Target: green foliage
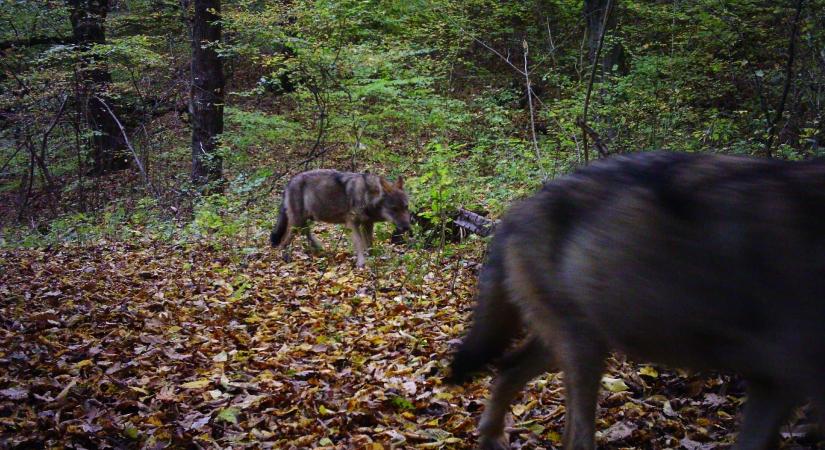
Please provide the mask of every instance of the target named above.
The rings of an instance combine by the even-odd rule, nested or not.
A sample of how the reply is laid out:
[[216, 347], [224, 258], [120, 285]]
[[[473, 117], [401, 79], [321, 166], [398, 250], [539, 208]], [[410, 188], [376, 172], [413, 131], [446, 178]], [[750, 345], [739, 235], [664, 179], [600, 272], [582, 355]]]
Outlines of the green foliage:
[[460, 154], [460, 147], [437, 143], [433, 143], [427, 149], [428, 157], [420, 167], [420, 175], [412, 180], [408, 185], [413, 201], [413, 208], [421, 211], [420, 215], [430, 220], [437, 225], [441, 225], [447, 220], [450, 213], [466, 200], [468, 194], [461, 185], [457, 183], [456, 174], [452, 171], [454, 167], [451, 163], [457, 160]]
[[[49, 242], [90, 239], [94, 236], [128, 239], [158, 233], [183, 239], [240, 238], [264, 242], [278, 191], [291, 173], [320, 166], [406, 176], [415, 209], [441, 227], [459, 205], [498, 216], [513, 199], [529, 194], [544, 181], [569, 172], [583, 163], [582, 132], [575, 120], [582, 115], [590, 68], [581, 0], [506, 2], [488, 0], [294, 1], [224, 0], [222, 7], [223, 42], [211, 43], [223, 58], [227, 81], [224, 134], [219, 138], [226, 182], [212, 187], [216, 195], [199, 198], [189, 184], [190, 132], [186, 111], [190, 49], [187, 11], [175, 0], [132, 0], [116, 3], [106, 19], [106, 42], [83, 49], [62, 38], [72, 34], [65, 1], [40, 0], [5, 4], [0, 17], [9, 26], [0, 30], [0, 41], [54, 39], [56, 43], [9, 46], [0, 71], [15, 75], [0, 79], [0, 109], [7, 112], [0, 134], [0, 194], [8, 205], [18, 205], [30, 185], [31, 198], [60, 198], [47, 208], [30, 204], [10, 207], [4, 225], [27, 215], [12, 231], [4, 230], [6, 242]], [[822, 154], [825, 137], [821, 97], [825, 85], [821, 54], [825, 37], [822, 0], [807, 2], [802, 15], [786, 106], [781, 118], [775, 119], [785, 83], [788, 43], [794, 11], [791, 3], [701, 0], [694, 2], [620, 1], [602, 55], [618, 55], [612, 67], [598, 67], [587, 119], [615, 154], [660, 148], [762, 155], [774, 120], [773, 157], [801, 160]], [[116, 109], [157, 193], [146, 186], [141, 175], [98, 181], [87, 176], [93, 133], [84, 123], [89, 111], [76, 91], [83, 83], [82, 70], [104, 69], [112, 76], [104, 94]], [[523, 41], [529, 45], [528, 70], [534, 93], [535, 142], [526, 95], [523, 68]], [[31, 164], [31, 148], [41, 154], [61, 196], [46, 194], [46, 176]], [[151, 193], [151, 204], [139, 203]]]

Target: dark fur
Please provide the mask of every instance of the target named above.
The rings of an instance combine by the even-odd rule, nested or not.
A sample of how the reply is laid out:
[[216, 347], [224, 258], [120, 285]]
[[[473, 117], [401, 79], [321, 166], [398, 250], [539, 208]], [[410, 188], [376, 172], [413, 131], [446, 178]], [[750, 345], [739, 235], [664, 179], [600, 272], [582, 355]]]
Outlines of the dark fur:
[[[482, 272], [472, 326], [453, 359], [451, 379], [460, 382], [499, 359], [500, 373], [480, 426], [482, 448], [506, 448], [502, 422], [509, 403], [527, 381], [545, 371], [557, 368], [565, 372], [567, 412], [564, 448], [593, 448], [595, 401], [605, 356], [614, 349], [637, 359], [693, 369], [718, 369], [739, 372], [749, 383], [749, 395], [737, 449], [766, 449], [775, 447], [780, 424], [794, 405], [811, 398], [820, 410], [825, 409], [825, 162], [788, 162], [696, 154], [644, 153], [605, 159], [545, 186], [538, 194], [514, 206], [505, 217], [491, 245], [490, 256]], [[523, 331], [529, 334], [524, 344], [506, 353]]]

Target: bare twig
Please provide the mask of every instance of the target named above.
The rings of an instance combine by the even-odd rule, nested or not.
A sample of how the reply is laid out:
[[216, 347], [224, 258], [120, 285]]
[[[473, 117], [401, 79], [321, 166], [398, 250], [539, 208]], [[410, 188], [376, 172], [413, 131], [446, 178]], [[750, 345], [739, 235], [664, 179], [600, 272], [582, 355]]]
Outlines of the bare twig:
[[18, 145], [17, 148], [6, 162], [6, 164], [5, 162], [1, 168], [0, 166], [0, 173], [3, 173], [5, 170], [10, 164], [14, 159], [23, 147], [22, 145]]
[[136, 151], [133, 147], [122, 124], [105, 101], [99, 97], [95, 96], [95, 99], [101, 103], [113, 119], [119, 128], [124, 139], [124, 141], [131, 152], [148, 188], [157, 198], [160, 195], [152, 184], [144, 167]]
[[23, 180], [21, 183], [21, 187], [17, 220], [22, 221], [25, 211], [32, 193], [35, 162], [35, 156], [33, 152], [30, 152], [30, 160], [28, 172], [23, 174]]
[[509, 57], [506, 57], [496, 50], [485, 43], [481, 40], [475, 37], [471, 38], [476, 42], [483, 46], [495, 54], [516, 71], [525, 77], [527, 74], [526, 69], [523, 71], [512, 63], [509, 59]]
[[603, 17], [598, 47], [592, 63], [591, 73], [586, 94], [582, 118], [581, 117], [583, 147], [584, 163], [588, 165], [589, 159], [589, 153], [588, 148], [587, 133], [584, 128], [587, 123], [587, 116], [591, 94], [599, 59], [603, 46], [609, 15], [613, 5], [612, 0], [607, 0]]
[[36, 157], [42, 173], [47, 180], [48, 187], [51, 189], [53, 187], [54, 183], [45, 163], [45, 158], [48, 141], [50, 135], [58, 123], [64, 111], [68, 99], [68, 95], [66, 95], [61, 102], [58, 110], [50, 125], [43, 134], [41, 142], [40, 155]]
[[537, 143], [535, 124], [535, 113], [533, 103], [533, 92], [529, 75], [528, 64], [528, 59], [529, 47], [525, 38], [522, 43], [524, 51], [523, 54], [524, 58], [524, 69], [522, 73], [524, 74], [530, 115], [530, 128], [533, 148], [537, 159], [537, 164], [542, 173], [543, 181], [548, 181], [547, 173], [543, 166], [542, 162], [541, 153]]
[[550, 21], [548, 17], [546, 20], [546, 25], [548, 36], [550, 48], [549, 47], [549, 52], [554, 65], [554, 67], [558, 65], [556, 57], [556, 53], [557, 49], [552, 33], [550, 25]]

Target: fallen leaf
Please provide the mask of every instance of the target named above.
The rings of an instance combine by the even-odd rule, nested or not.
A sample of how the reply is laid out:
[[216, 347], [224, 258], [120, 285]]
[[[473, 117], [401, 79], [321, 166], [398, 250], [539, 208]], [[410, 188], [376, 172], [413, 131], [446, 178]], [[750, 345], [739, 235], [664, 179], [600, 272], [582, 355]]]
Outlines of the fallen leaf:
[[185, 389], [201, 389], [206, 387], [210, 385], [211, 381], [208, 379], [203, 378], [200, 379], [181, 384], [181, 387]]

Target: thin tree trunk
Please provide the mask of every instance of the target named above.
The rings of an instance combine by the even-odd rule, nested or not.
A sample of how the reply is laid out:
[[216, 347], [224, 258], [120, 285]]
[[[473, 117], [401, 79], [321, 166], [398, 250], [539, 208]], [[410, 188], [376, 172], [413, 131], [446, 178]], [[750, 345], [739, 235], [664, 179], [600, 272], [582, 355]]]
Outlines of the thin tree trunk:
[[587, 137], [587, 119], [588, 111], [592, 89], [597, 70], [597, 64], [602, 48], [609, 18], [612, 7], [612, 0], [607, 0], [603, 10], [603, 15], [601, 19], [601, 26], [598, 28], [602, 31], [597, 40], [595, 52], [592, 59], [591, 66], [591, 72], [588, 84], [582, 116], [579, 124], [582, 129], [582, 137], [584, 153], [584, 164], [589, 164], [589, 155]]
[[217, 153], [219, 136], [223, 131], [224, 76], [222, 62], [213, 46], [221, 41], [220, 8], [220, 0], [195, 0], [192, 33], [192, 78], [190, 102], [190, 110], [192, 117], [192, 180], [196, 187], [218, 182], [222, 179], [222, 157]]
[[[111, 75], [101, 63], [84, 57], [81, 61], [79, 75], [81, 79], [81, 88], [78, 103], [86, 106], [86, 124], [94, 133], [91, 139], [93, 166], [92, 173], [99, 174], [128, 168], [128, 160], [123, 152], [124, 145], [120, 138], [117, 126], [99, 102], [90, 100], [96, 96], [106, 97], [106, 92], [111, 81]], [[105, 44], [105, 31], [104, 24], [110, 7], [109, 0], [65, 0], [69, 8], [74, 40], [77, 44], [80, 52], [88, 51], [94, 44]]]
[[797, 3], [788, 45], [788, 58], [785, 70], [785, 81], [781, 98], [774, 119], [769, 122], [768, 134], [764, 149], [766, 157], [773, 157], [772, 148], [773, 142], [776, 136], [777, 125], [781, 119], [784, 112], [787, 98], [793, 78], [793, 69], [795, 54], [796, 40], [798, 32], [801, 13], [804, 4], [804, 0], [798, 0]]
[[[616, 23], [615, 15], [608, 15], [608, 22], [603, 22], [603, 17], [605, 17], [605, 9], [612, 3], [608, 0], [584, 0], [584, 13], [587, 29], [588, 57], [592, 65], [597, 63], [597, 50], [600, 44], [601, 37], [607, 32], [607, 29], [615, 27]], [[612, 72], [613, 66], [621, 66], [624, 51], [621, 45], [610, 45], [601, 61], [603, 73], [607, 73]], [[612, 9], [615, 9], [617, 1], [613, 1]], [[599, 75], [599, 79], [601, 79], [601, 72]]]

